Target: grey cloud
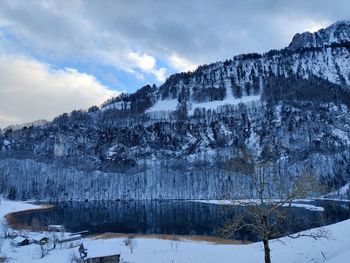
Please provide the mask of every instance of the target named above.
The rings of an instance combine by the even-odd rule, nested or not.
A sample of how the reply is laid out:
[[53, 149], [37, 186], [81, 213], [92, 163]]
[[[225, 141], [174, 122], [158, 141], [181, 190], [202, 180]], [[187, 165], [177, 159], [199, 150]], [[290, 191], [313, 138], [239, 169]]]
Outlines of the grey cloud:
[[118, 1], [113, 0], [97, 1], [88, 1], [14, 1], [1, 3], [0, 16], [11, 25], [15, 33], [26, 40], [38, 52], [45, 50], [54, 56], [70, 56], [77, 59], [100, 59], [99, 63], [103, 63], [105, 56], [100, 56], [109, 52], [114, 54], [115, 63], [121, 67], [126, 67], [123, 54], [132, 51], [143, 52], [164, 60], [174, 53], [196, 63], [208, 63], [216, 60], [228, 58], [236, 54], [250, 52], [262, 52], [274, 48], [281, 48], [288, 44], [294, 34], [307, 28], [309, 24], [316, 23], [333, 22], [340, 19], [349, 19], [350, 2], [343, 0], [336, 1], [314, 0], [307, 1], [249, 0], [232, 1], [216, 0], [200, 0], [194, 1], [182, 0], [172, 1], [168, 0], [160, 1], [155, 0], [141, 1], [130, 0]]
[[295, 33], [306, 29], [307, 24], [313, 21], [320, 22], [326, 20], [331, 22], [340, 19], [346, 19], [346, 11], [350, 5], [345, 1], [227, 1], [222, 1], [143, 1], [142, 3], [133, 1], [122, 1], [117, 4], [112, 0], [103, 6], [96, 2], [86, 6], [87, 12], [93, 17], [103, 16], [102, 20], [98, 19], [102, 28], [108, 28], [119, 33], [125, 38], [130, 39], [130, 46], [141, 49], [145, 49], [149, 52], [156, 52], [158, 56], [165, 55], [161, 52], [172, 51], [200, 63], [232, 56], [242, 52], [265, 51], [271, 48], [280, 48], [287, 44]]

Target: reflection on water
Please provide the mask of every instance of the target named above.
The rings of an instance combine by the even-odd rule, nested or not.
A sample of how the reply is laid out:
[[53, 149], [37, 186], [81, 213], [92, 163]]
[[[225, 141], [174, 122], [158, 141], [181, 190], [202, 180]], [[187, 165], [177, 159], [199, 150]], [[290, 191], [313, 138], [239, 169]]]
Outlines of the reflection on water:
[[[61, 224], [65, 226], [67, 230], [75, 232], [85, 230], [89, 230], [91, 234], [110, 232], [123, 233], [154, 234], [202, 235], [209, 236], [220, 236], [220, 230], [225, 223], [239, 213], [244, 213], [245, 207], [236, 207], [232, 209], [227, 209], [227, 206], [194, 202], [180, 201], [109, 201], [107, 202], [58, 202], [52, 210], [44, 211], [34, 211], [31, 213], [18, 214], [17, 219], [19, 223], [30, 225], [34, 220], [44, 226], [52, 224]], [[289, 232], [296, 232], [318, 226], [337, 222], [350, 218], [350, 203], [345, 203], [329, 201], [316, 201], [311, 204], [324, 207], [325, 212], [314, 212], [301, 208], [289, 208], [288, 212], [291, 220], [296, 223], [286, 229]], [[259, 238], [246, 231], [238, 234], [235, 238], [255, 241]]]

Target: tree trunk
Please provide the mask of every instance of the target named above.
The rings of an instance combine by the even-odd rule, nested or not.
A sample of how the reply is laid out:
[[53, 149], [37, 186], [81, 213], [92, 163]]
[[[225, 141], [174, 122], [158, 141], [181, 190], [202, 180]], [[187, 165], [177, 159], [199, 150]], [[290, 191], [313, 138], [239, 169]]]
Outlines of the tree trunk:
[[270, 252], [269, 244], [269, 240], [267, 239], [263, 239], [264, 250], [265, 258], [265, 263], [271, 263]]

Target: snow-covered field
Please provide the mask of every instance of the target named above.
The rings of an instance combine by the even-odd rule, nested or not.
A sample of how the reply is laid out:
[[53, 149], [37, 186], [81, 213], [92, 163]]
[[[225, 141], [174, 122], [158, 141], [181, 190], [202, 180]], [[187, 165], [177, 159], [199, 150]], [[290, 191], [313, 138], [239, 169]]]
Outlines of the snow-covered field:
[[[212, 109], [210, 110], [215, 110], [221, 106], [228, 105], [237, 105], [241, 103], [245, 104], [256, 101], [259, 101], [261, 97], [258, 95], [245, 96], [241, 98], [234, 98], [232, 94], [232, 92], [229, 88], [227, 95], [224, 100], [217, 100], [199, 103], [194, 103], [189, 104], [190, 108], [188, 112], [190, 114], [188, 115], [193, 115], [196, 108], [203, 108], [207, 110]], [[169, 100], [161, 100], [157, 101], [155, 105], [154, 105], [145, 112], [151, 112], [164, 111], [168, 112], [175, 111], [177, 108], [179, 103], [177, 99], [173, 99]]]
[[[229, 262], [238, 262], [242, 263], [247, 262], [263, 262], [263, 252], [261, 242], [245, 245], [227, 245], [185, 240], [179, 241], [164, 240], [155, 238], [135, 238], [135, 247], [133, 253], [124, 244], [125, 237], [118, 238], [104, 239], [84, 239], [84, 246], [88, 248], [88, 253], [101, 252], [113, 252], [120, 253], [121, 257], [124, 262], [150, 262], [154, 263], [177, 262], [196, 262], [205, 263], [218, 262], [222, 263]], [[348, 262], [350, 255], [350, 220], [324, 227], [330, 234], [329, 239], [323, 239], [315, 240], [305, 237], [296, 239], [282, 238], [282, 242], [275, 240], [271, 242], [272, 262], [281, 262], [285, 263], [300, 262], [329, 262], [336, 263]], [[12, 248], [10, 244], [10, 240], [1, 238], [0, 244], [2, 243], [1, 253], [10, 259], [10, 262], [27, 262], [58, 263], [71, 262], [72, 255], [77, 252], [77, 248], [52, 250], [44, 258], [40, 258], [40, 250], [39, 246], [34, 244], [19, 248]], [[1, 218], [8, 213], [23, 210], [37, 208], [37, 206], [20, 202], [6, 201], [2, 200], [0, 207], [0, 216]]]

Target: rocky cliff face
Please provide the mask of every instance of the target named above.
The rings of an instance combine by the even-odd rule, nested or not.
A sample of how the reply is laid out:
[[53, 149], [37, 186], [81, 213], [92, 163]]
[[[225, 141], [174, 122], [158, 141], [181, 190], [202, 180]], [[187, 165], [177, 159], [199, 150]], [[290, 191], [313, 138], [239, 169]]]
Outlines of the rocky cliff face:
[[296, 34], [288, 48], [288, 49], [292, 50], [296, 50], [304, 48], [321, 48], [337, 44], [343, 44], [348, 42], [350, 37], [350, 21], [340, 21], [324, 29], [322, 29], [317, 32], [313, 33], [307, 32], [300, 34]]
[[233, 197], [247, 197], [250, 193], [250, 187], [242, 167], [242, 149], [252, 152], [255, 158], [270, 162], [267, 172], [279, 182], [287, 185], [290, 180], [307, 169], [312, 169], [332, 193], [350, 181], [350, 137], [350, 22], [339, 22], [314, 34], [306, 33], [295, 36], [289, 47], [278, 51], [274, 50], [266, 53], [241, 55], [229, 60], [199, 67], [195, 72], [173, 74], [161, 87], [145, 86], [133, 94], [125, 94], [109, 100], [100, 107], [92, 107], [87, 111], [77, 111], [59, 116], [51, 122], [36, 126], [25, 127], [19, 130], [5, 130], [0, 136], [0, 191], [9, 198], [24, 199], [57, 199], [61, 200], [108, 199], [203, 199], [220, 198], [228, 192]]

